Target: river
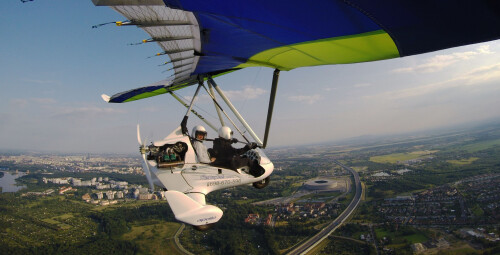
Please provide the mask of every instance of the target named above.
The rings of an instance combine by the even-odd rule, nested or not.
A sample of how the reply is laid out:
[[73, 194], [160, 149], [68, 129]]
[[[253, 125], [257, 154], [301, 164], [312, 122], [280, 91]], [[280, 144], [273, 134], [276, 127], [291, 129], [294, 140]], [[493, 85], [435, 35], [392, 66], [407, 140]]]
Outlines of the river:
[[0, 179], [0, 185], [2, 192], [2, 193], [9, 192], [16, 192], [22, 189], [26, 188], [27, 187], [23, 185], [21, 186], [17, 186], [16, 183], [15, 179], [16, 179], [25, 175], [25, 173], [21, 173], [13, 174], [6, 172], [3, 171], [4, 176]]

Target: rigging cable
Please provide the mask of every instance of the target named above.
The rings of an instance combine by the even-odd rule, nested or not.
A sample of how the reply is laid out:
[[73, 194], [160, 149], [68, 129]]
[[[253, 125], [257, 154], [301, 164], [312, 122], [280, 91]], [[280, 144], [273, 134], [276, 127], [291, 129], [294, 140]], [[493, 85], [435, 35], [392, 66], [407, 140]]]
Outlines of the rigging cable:
[[[253, 87], [255, 87], [255, 85], [258, 75], [259, 77], [260, 72], [262, 69], [262, 67], [259, 67], [257, 72], [254, 77], [253, 81], [250, 85]], [[246, 103], [248, 100], [248, 93], [243, 93], [245, 96], [241, 107], [242, 113], [245, 109]], [[245, 133], [248, 131], [246, 128], [242, 127], [240, 127], [246, 131], [242, 132]]]
[[[217, 117], [216, 117], [202, 108], [198, 106], [195, 104], [194, 103], [194, 107], [205, 113], [209, 116], [213, 118], [213, 119], [217, 119]], [[186, 99], [184, 97], [174, 91], [172, 91], [170, 92], [174, 94], [178, 97], [184, 100]], [[183, 102], [186, 103], [185, 101]]]

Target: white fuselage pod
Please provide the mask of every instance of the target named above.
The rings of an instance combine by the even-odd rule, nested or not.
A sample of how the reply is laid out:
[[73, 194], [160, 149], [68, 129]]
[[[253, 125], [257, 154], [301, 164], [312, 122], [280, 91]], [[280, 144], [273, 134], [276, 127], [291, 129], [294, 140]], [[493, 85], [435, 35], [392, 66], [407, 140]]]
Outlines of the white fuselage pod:
[[[166, 144], [175, 144], [179, 142], [187, 144], [187, 149], [182, 164], [173, 165], [168, 167], [160, 166], [156, 160], [147, 160], [151, 172], [153, 183], [170, 191], [176, 191], [184, 194], [202, 206], [206, 206], [205, 195], [213, 191], [261, 181], [268, 177], [272, 172], [274, 168], [273, 164], [261, 149], [254, 149], [252, 152], [260, 157], [258, 161], [264, 172], [261, 176], [255, 177], [249, 173], [247, 166], [241, 168], [236, 171], [222, 167], [214, 166], [198, 162], [195, 152], [191, 144], [189, 137], [184, 135], [178, 129], [163, 140], [154, 143], [155, 146], [162, 146]], [[192, 209], [192, 215], [188, 212], [188, 218], [184, 212], [180, 217], [182, 209], [173, 210], [177, 219], [192, 225], [198, 225], [214, 223], [218, 221], [222, 215], [222, 211], [218, 212], [212, 205], [210, 208], [203, 209]], [[173, 202], [176, 203], [180, 201], [187, 203], [192, 203], [186, 199], [182, 200], [182, 195], [172, 192], [171, 196], [167, 195], [171, 208], [174, 208]], [[211, 217], [206, 211], [214, 212]], [[196, 218], [204, 218], [203, 222]]]

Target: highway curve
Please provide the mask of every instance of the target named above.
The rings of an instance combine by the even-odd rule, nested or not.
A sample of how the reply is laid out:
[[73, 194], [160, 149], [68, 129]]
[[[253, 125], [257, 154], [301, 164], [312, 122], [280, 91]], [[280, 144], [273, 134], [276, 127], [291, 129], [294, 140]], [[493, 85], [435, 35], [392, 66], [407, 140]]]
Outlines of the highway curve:
[[361, 198], [362, 191], [362, 187], [358, 173], [351, 168], [344, 165], [336, 160], [334, 160], [335, 163], [347, 170], [351, 172], [354, 177], [356, 193], [353, 199], [349, 205], [337, 218], [315, 235], [288, 253], [290, 255], [306, 254], [306, 253], [314, 248], [318, 244], [336, 230], [351, 214], [355, 210], [359, 203]]

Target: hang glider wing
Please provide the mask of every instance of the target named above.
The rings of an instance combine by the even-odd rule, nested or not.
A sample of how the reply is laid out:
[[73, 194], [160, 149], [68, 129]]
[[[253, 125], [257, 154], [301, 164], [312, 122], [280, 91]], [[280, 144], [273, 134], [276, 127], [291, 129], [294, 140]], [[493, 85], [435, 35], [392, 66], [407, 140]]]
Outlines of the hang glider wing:
[[138, 25], [152, 37], [149, 41], [157, 42], [163, 50], [159, 55], [167, 55], [174, 74], [171, 82], [164, 86], [166, 90], [194, 84], [198, 75], [213, 75], [252, 66], [261, 66], [284, 70], [290, 70], [298, 67], [365, 62], [408, 56], [464, 45], [500, 39], [500, 2], [493, 0], [409, 0], [405, 1], [395, 0], [317, 0], [312, 2], [289, 0], [285, 1], [253, 0], [227, 1], [221, 0], [93, 0], [95, 5], [108, 5], [130, 20], [122, 24]]
[[147, 86], [134, 89], [122, 92], [114, 95], [110, 97], [110, 96], [103, 94], [102, 97], [106, 102], [113, 103], [121, 103], [133, 101], [154, 96], [177, 90], [184, 87], [182, 85], [178, 85], [174, 87], [170, 86], [173, 81], [167, 80], [163, 80], [158, 82], [157, 82]]

